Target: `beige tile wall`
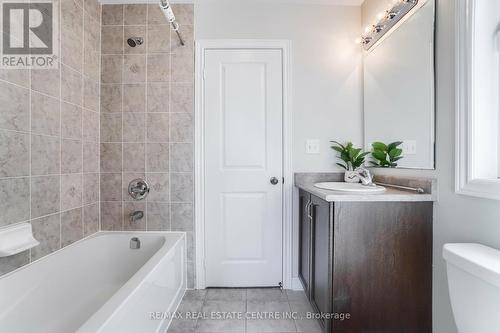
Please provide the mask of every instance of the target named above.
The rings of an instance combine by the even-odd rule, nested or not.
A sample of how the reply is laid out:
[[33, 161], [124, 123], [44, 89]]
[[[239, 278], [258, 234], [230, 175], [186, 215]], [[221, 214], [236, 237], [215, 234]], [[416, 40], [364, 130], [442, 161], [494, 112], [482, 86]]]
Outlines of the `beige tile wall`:
[[0, 70], [0, 227], [22, 222], [31, 222], [35, 237], [41, 244], [37, 247], [14, 256], [0, 259], [0, 275], [33, 261], [99, 230], [99, 169], [100, 31], [101, 7], [96, 0], [62, 0], [60, 8], [60, 31], [61, 45], [59, 70]]
[[[186, 231], [188, 235], [188, 287], [194, 286], [193, 203], [193, 104], [194, 98], [193, 5], [174, 5], [173, 9], [179, 23], [181, 33], [186, 41], [186, 46], [182, 47], [156, 4], [142, 5], [103, 5], [102, 17], [101, 123], [101, 226], [103, 230], [163, 230]], [[151, 192], [145, 201], [133, 201], [127, 192], [128, 183], [137, 177], [146, 178], [151, 186]], [[145, 218], [135, 223], [129, 222], [129, 214], [135, 210], [145, 211]], [[125, 41], [131, 37], [142, 37], [145, 44], [131, 48]]]

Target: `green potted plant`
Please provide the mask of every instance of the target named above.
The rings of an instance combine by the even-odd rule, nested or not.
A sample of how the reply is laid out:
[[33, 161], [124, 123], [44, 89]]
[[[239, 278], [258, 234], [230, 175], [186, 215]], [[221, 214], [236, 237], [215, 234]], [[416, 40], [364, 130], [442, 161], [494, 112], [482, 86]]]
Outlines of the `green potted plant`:
[[331, 141], [332, 145], [331, 148], [339, 153], [339, 156], [338, 156], [343, 163], [335, 163], [339, 166], [346, 170], [344, 178], [345, 182], [355, 183], [359, 182], [359, 178], [355, 170], [364, 164], [365, 160], [365, 156], [369, 154], [369, 152], [363, 152], [362, 148], [355, 148], [352, 142], [348, 142], [344, 145], [340, 143], [335, 141]]
[[398, 141], [387, 144], [380, 142], [376, 142], [372, 143], [372, 150], [371, 154], [373, 158], [373, 160], [369, 162], [374, 166], [388, 168], [386, 167], [394, 168], [398, 165], [396, 162], [403, 158], [402, 154], [403, 150], [400, 148], [398, 148], [403, 142]]

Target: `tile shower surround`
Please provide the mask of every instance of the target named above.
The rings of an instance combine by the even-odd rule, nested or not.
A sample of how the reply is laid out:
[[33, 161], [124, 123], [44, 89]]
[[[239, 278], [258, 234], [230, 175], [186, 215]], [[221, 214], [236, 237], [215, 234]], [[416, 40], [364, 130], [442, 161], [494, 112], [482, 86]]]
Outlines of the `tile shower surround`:
[[[108, 230], [186, 231], [188, 238], [188, 287], [194, 287], [193, 156], [193, 102], [194, 98], [193, 5], [178, 4], [172, 6], [180, 27], [180, 31], [186, 42], [183, 48], [167, 23], [157, 4], [136, 4], [132, 5], [103, 5], [101, 34], [102, 38], [101, 73], [101, 139], [100, 143], [101, 161], [101, 229]], [[152, 189], [146, 200], [134, 202], [127, 192], [129, 182], [138, 177], [147, 179]], [[129, 214], [137, 209], [145, 212], [144, 218], [134, 223], [129, 222]], [[127, 44], [127, 39], [132, 37], [143, 37], [144, 43], [133, 48]]]
[[7, 258], [0, 258], [0, 275], [4, 274], [74, 242], [99, 230], [99, 121], [100, 33], [101, 7], [96, 0], [61, 0], [60, 5], [60, 33], [61, 43], [59, 68], [50, 70], [0, 70], [0, 228], [15, 223], [28, 222], [32, 224], [35, 237], [42, 243], [35, 248]]

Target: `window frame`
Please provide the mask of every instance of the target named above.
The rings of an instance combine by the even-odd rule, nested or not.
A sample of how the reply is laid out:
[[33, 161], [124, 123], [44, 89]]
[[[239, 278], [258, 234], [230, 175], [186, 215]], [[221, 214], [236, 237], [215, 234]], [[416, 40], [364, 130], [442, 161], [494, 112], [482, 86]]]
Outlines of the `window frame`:
[[474, 178], [473, 168], [474, 144], [474, 134], [473, 127], [476, 115], [473, 105], [473, 72], [474, 34], [475, 0], [460, 0], [456, 2], [455, 39], [455, 62], [456, 80], [455, 95], [456, 101], [455, 138], [455, 192], [459, 194], [490, 199], [500, 200], [500, 179]]

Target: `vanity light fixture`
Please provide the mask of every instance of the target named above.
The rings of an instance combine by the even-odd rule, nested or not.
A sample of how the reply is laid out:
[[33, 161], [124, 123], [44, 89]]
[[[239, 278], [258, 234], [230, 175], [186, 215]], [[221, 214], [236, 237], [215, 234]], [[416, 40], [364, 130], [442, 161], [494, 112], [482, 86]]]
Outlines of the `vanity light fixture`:
[[377, 15], [378, 22], [370, 26], [366, 27], [364, 34], [361, 37], [360, 42], [367, 51], [372, 47], [407, 14], [421, 1], [426, 2], [423, 0], [395, 0], [392, 7], [384, 12]]

